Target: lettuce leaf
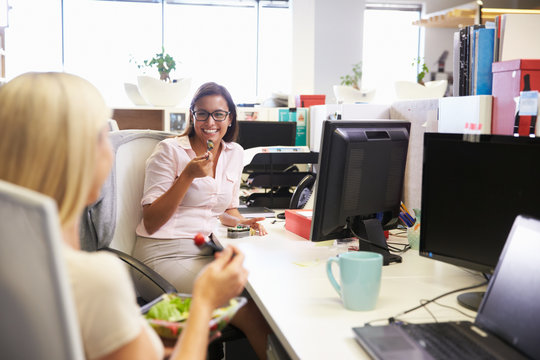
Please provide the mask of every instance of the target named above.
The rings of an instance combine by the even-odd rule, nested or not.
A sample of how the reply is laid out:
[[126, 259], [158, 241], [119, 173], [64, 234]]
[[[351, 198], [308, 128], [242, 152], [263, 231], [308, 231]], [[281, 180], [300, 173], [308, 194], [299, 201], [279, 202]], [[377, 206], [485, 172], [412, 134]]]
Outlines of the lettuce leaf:
[[182, 298], [171, 295], [167, 295], [165, 299], [152, 306], [145, 316], [148, 319], [156, 319], [169, 321], [174, 322], [184, 321], [188, 318], [191, 298]]

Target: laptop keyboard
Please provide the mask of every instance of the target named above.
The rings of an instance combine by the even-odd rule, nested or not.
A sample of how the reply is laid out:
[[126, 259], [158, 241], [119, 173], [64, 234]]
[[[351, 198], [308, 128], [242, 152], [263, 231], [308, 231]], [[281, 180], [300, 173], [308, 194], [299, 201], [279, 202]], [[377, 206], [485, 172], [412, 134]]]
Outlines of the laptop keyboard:
[[430, 324], [415, 324], [401, 325], [400, 327], [421, 345], [434, 359], [495, 359], [494, 357], [460, 331], [450, 323], [434, 323]]

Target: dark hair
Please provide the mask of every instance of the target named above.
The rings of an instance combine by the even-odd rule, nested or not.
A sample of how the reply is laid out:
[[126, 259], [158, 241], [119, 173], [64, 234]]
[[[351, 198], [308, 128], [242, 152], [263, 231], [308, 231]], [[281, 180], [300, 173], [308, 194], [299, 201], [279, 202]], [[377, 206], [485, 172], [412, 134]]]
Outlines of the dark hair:
[[238, 132], [236, 106], [228, 90], [223, 86], [213, 82], [207, 82], [199, 87], [192, 100], [190, 105], [189, 122], [188, 126], [183, 134], [192, 137], [195, 135], [194, 124], [193, 126], [194, 121], [192, 112], [197, 101], [206, 96], [215, 95], [221, 95], [226, 101], [230, 112], [229, 116], [231, 120], [231, 126], [227, 128], [227, 131], [223, 138], [224, 142], [232, 142], [236, 140]]

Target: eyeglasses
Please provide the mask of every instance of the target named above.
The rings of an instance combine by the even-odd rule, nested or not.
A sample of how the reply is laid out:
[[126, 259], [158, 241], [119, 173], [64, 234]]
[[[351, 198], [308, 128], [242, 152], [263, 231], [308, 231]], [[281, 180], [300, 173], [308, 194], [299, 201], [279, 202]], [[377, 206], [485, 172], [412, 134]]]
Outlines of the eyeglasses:
[[196, 121], [207, 121], [210, 115], [217, 122], [221, 122], [225, 120], [230, 113], [230, 112], [225, 111], [221, 110], [217, 110], [211, 113], [207, 111], [203, 110], [192, 110], [192, 113]]

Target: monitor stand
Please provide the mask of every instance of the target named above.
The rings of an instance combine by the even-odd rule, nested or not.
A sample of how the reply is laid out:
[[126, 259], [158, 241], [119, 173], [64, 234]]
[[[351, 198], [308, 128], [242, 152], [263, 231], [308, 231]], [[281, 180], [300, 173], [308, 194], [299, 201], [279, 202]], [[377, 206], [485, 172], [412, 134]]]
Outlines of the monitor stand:
[[366, 219], [364, 220], [354, 221], [354, 232], [359, 236], [359, 251], [368, 251], [380, 253], [383, 257], [383, 265], [388, 265], [393, 262], [400, 263], [402, 262], [402, 257], [398, 255], [389, 252], [381, 222], [377, 219]]
[[459, 304], [464, 307], [470, 310], [474, 311], [478, 311], [480, 304], [485, 293], [486, 292], [469, 292], [458, 295], [457, 299]]

